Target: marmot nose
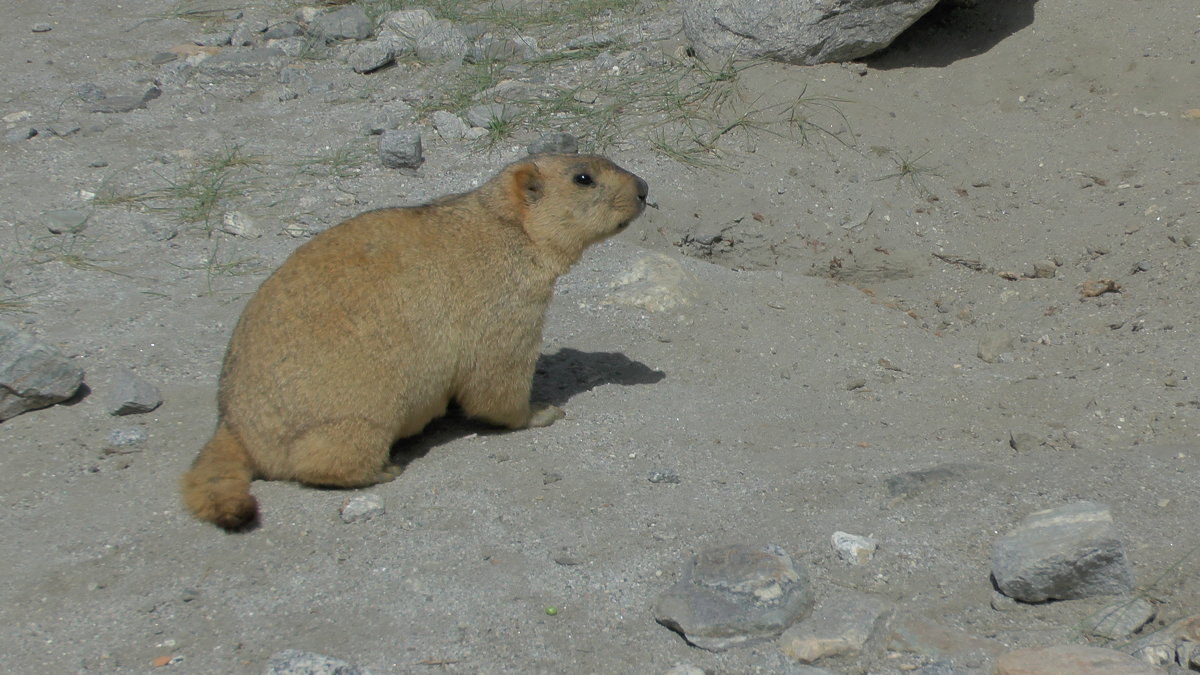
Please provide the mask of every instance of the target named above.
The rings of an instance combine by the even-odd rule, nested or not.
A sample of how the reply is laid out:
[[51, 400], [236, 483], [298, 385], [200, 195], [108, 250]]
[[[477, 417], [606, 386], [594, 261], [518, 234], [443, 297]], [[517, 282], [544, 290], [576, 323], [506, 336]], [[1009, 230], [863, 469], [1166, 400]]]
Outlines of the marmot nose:
[[635, 176], [636, 180], [637, 190], [638, 197], [640, 201], [645, 202], [648, 195], [648, 184], [642, 178]]

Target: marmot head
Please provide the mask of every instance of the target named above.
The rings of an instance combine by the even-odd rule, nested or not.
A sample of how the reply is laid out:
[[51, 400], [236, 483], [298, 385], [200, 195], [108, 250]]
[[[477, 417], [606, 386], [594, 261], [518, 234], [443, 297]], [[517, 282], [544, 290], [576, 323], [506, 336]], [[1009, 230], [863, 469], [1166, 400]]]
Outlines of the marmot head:
[[541, 154], [531, 156], [507, 167], [500, 175], [501, 180], [509, 181], [509, 193], [517, 201], [516, 210], [520, 213], [522, 226], [543, 255], [564, 270], [578, 259], [587, 247], [625, 229], [645, 209], [648, 187], [645, 181], [603, 157], [587, 155]]

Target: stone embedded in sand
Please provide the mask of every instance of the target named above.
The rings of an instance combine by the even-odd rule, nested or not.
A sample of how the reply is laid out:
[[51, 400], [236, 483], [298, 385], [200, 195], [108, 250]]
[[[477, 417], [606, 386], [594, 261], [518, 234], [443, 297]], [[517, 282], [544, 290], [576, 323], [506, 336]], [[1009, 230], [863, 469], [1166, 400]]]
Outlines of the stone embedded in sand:
[[1011, 532], [995, 542], [992, 555], [992, 575], [999, 590], [1008, 596], [1026, 602], [1039, 602], [1056, 599], [1076, 599], [1100, 595], [1129, 593], [1134, 588], [1134, 577], [1107, 506], [1083, 501], [1030, 514]]
[[338, 40], [363, 40], [369, 38], [373, 32], [374, 24], [361, 6], [354, 4], [319, 15], [314, 19], [312, 28], [314, 33], [329, 41]]
[[995, 363], [1001, 359], [1002, 355], [1012, 350], [1013, 344], [1012, 336], [1005, 331], [999, 330], [986, 331], [980, 338], [976, 356], [987, 363]]
[[271, 656], [267, 664], [265, 675], [371, 675], [371, 671], [338, 659], [315, 653], [292, 649], [288, 649], [276, 653]]
[[800, 663], [810, 664], [824, 658], [836, 656], [854, 656], [871, 651], [874, 643], [886, 639], [890, 631], [890, 622], [895, 612], [895, 604], [883, 598], [854, 592], [842, 592], [823, 603], [809, 618], [785, 631], [779, 641], [780, 650], [789, 658]]
[[1010, 652], [1000, 657], [994, 671], [996, 675], [1061, 675], [1067, 673], [1078, 673], [1090, 675], [1154, 675], [1161, 672], [1156, 668], [1113, 650], [1077, 645], [1061, 645], [1052, 647], [1027, 649]]
[[794, 565], [789, 557], [780, 547], [772, 545], [760, 549], [738, 544], [707, 549], [695, 555], [687, 564], [678, 583], [658, 598], [654, 613], [658, 622], [682, 635], [687, 642], [701, 648], [717, 651], [777, 636], [811, 611], [815, 598], [805, 570]]
[[636, 261], [631, 270], [622, 275], [613, 285], [613, 290], [602, 303], [628, 306], [654, 313], [667, 311], [687, 306], [692, 303], [693, 290], [697, 285], [694, 278], [675, 260], [663, 254], [651, 254]]
[[1144, 598], [1136, 597], [1134, 598], [1124, 598], [1109, 604], [1082, 621], [1081, 628], [1092, 635], [1112, 640], [1118, 640], [1130, 636], [1154, 618], [1156, 611], [1153, 605]]
[[354, 496], [346, 500], [341, 509], [340, 516], [343, 522], [350, 523], [369, 520], [374, 517], [386, 513], [382, 498], [378, 495], [372, 494]]
[[73, 363], [56, 347], [42, 342], [6, 323], [0, 321], [0, 422], [27, 411], [49, 406], [72, 397], [79, 389], [83, 381], [84, 371]]

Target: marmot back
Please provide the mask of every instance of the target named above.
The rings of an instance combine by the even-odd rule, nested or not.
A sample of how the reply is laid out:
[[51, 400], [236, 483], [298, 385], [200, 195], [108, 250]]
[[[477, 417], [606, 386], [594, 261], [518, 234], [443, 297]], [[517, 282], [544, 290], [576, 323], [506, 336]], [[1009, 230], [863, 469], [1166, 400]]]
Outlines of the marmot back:
[[644, 210], [647, 183], [600, 156], [534, 155], [510, 165], [478, 189], [420, 206], [369, 211], [329, 229], [296, 250], [250, 299], [231, 337], [220, 379], [217, 429], [181, 482], [185, 502], [196, 516], [231, 530], [244, 528], [257, 518], [257, 504], [248, 491], [252, 478], [287, 479], [318, 486], [359, 487], [393, 479], [400, 469], [389, 463], [390, 447], [398, 439], [418, 433], [454, 399], [468, 415], [511, 429], [548, 425], [563, 415], [558, 407], [529, 403], [533, 372], [541, 342], [543, 319], [556, 280], [589, 246], [622, 230]]

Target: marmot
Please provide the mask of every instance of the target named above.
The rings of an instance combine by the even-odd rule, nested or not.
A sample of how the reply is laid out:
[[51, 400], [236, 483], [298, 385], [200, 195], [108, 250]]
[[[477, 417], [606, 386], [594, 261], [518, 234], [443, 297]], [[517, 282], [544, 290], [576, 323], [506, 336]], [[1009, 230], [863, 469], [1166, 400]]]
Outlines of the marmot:
[[593, 244], [621, 231], [644, 211], [648, 191], [647, 182], [600, 156], [543, 154], [517, 161], [472, 192], [442, 197], [422, 206], [371, 210], [326, 230], [296, 250], [263, 284], [247, 304], [232, 335], [219, 380], [217, 430], [180, 482], [185, 503], [197, 517], [235, 531], [257, 520], [257, 504], [249, 490], [252, 478], [286, 479], [316, 486], [361, 487], [392, 479], [400, 470], [388, 461], [395, 440], [417, 434], [454, 400], [467, 415], [510, 429], [550, 425], [564, 413], [554, 405], [530, 405], [532, 379], [540, 348], [544, 316], [555, 282]]

